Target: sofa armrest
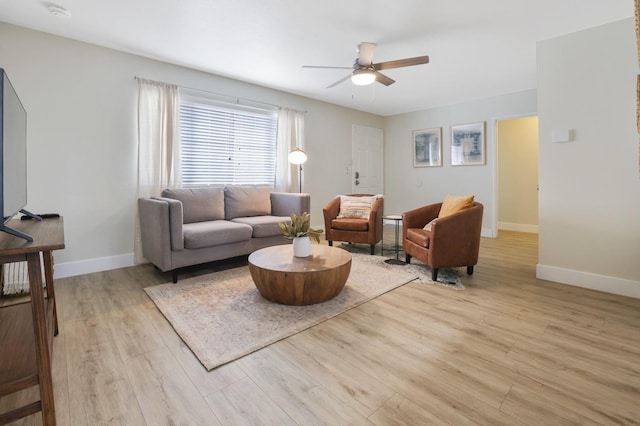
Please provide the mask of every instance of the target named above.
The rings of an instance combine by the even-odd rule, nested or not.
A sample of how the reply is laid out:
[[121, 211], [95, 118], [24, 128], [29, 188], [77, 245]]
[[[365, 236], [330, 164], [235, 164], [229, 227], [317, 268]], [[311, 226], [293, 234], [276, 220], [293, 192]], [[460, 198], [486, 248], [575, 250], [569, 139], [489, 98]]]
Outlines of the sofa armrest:
[[402, 216], [403, 228], [423, 228], [425, 225], [438, 216], [442, 203], [436, 203], [429, 205], [425, 206], [412, 210], [403, 213]]
[[170, 198], [158, 197], [154, 197], [153, 199], [166, 202], [169, 207], [169, 226], [171, 249], [175, 251], [184, 250], [184, 239], [183, 230], [184, 216], [183, 203], [179, 200]]
[[304, 212], [310, 213], [310, 195], [306, 193], [295, 193], [275, 192], [271, 192], [271, 211], [273, 216], [289, 216], [293, 213], [300, 214]]
[[372, 206], [371, 211], [369, 217], [369, 228], [374, 230], [372, 242], [370, 243], [374, 244], [382, 239], [383, 220], [384, 212], [384, 197], [380, 197], [375, 200]]
[[402, 240], [406, 240], [407, 229], [412, 228], [423, 228], [425, 225], [438, 216], [442, 203], [437, 203], [421, 207], [402, 213]]
[[335, 197], [326, 204], [323, 208], [323, 214], [325, 226], [325, 234], [328, 235], [330, 231], [331, 227], [331, 221], [337, 217], [339, 213], [340, 209], [340, 197]]
[[148, 198], [139, 198], [138, 203], [140, 227], [143, 256], [163, 271], [172, 270], [171, 255], [171, 240], [169, 220], [169, 205], [166, 201]]

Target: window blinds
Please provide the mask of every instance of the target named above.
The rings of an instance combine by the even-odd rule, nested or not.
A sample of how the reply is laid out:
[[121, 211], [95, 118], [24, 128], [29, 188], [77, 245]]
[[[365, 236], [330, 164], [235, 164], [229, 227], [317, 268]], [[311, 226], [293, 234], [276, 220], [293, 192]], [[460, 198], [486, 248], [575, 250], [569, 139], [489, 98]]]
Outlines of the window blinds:
[[209, 185], [256, 185], [273, 187], [275, 183], [277, 120], [277, 111], [225, 103], [188, 96], [181, 96], [180, 107], [180, 137], [181, 141], [182, 183], [186, 186]]

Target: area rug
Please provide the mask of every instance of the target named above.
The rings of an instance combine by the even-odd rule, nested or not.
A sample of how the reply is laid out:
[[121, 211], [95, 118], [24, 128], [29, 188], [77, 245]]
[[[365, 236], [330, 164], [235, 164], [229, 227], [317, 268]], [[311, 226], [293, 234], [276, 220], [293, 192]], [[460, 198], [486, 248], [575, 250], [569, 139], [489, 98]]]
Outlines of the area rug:
[[[422, 284], [437, 285], [456, 290], [464, 290], [465, 288], [462, 283], [461, 274], [458, 268], [440, 268], [438, 272], [438, 277], [436, 282], [431, 279], [432, 273], [431, 267], [412, 257], [410, 264], [398, 265], [388, 264], [384, 261], [390, 258], [396, 259], [395, 252], [385, 246], [384, 256], [376, 255], [365, 256], [370, 250], [369, 245], [365, 245], [342, 243], [338, 246], [354, 254], [359, 254], [363, 255], [362, 260], [369, 263], [379, 265], [388, 270], [409, 272], [417, 277], [413, 282]], [[399, 260], [404, 260], [404, 254], [400, 253]]]
[[365, 255], [353, 254], [351, 273], [344, 288], [335, 298], [320, 304], [305, 306], [290, 306], [277, 304], [262, 298], [254, 285], [246, 266], [182, 280], [175, 284], [168, 283], [145, 288], [146, 292], [183, 340], [190, 348], [207, 370], [213, 369], [313, 326], [416, 279], [417, 275], [409, 271], [392, 269], [367, 261]]

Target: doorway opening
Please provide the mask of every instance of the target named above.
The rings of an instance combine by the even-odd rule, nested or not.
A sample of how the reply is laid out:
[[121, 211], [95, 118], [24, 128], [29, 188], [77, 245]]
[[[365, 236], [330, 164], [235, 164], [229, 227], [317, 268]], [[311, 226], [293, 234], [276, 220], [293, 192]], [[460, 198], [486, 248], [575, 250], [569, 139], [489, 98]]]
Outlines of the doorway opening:
[[538, 116], [527, 116], [496, 120], [496, 199], [496, 235], [502, 230], [538, 233]]

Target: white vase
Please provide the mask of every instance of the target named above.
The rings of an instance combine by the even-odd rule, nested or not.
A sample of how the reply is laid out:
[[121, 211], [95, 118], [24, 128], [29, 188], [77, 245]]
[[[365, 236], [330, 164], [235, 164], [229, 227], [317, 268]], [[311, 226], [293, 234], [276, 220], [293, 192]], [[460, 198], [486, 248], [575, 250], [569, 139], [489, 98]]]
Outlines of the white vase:
[[308, 257], [310, 254], [310, 240], [308, 236], [303, 237], [295, 237], [293, 240], [293, 251], [295, 257]]

